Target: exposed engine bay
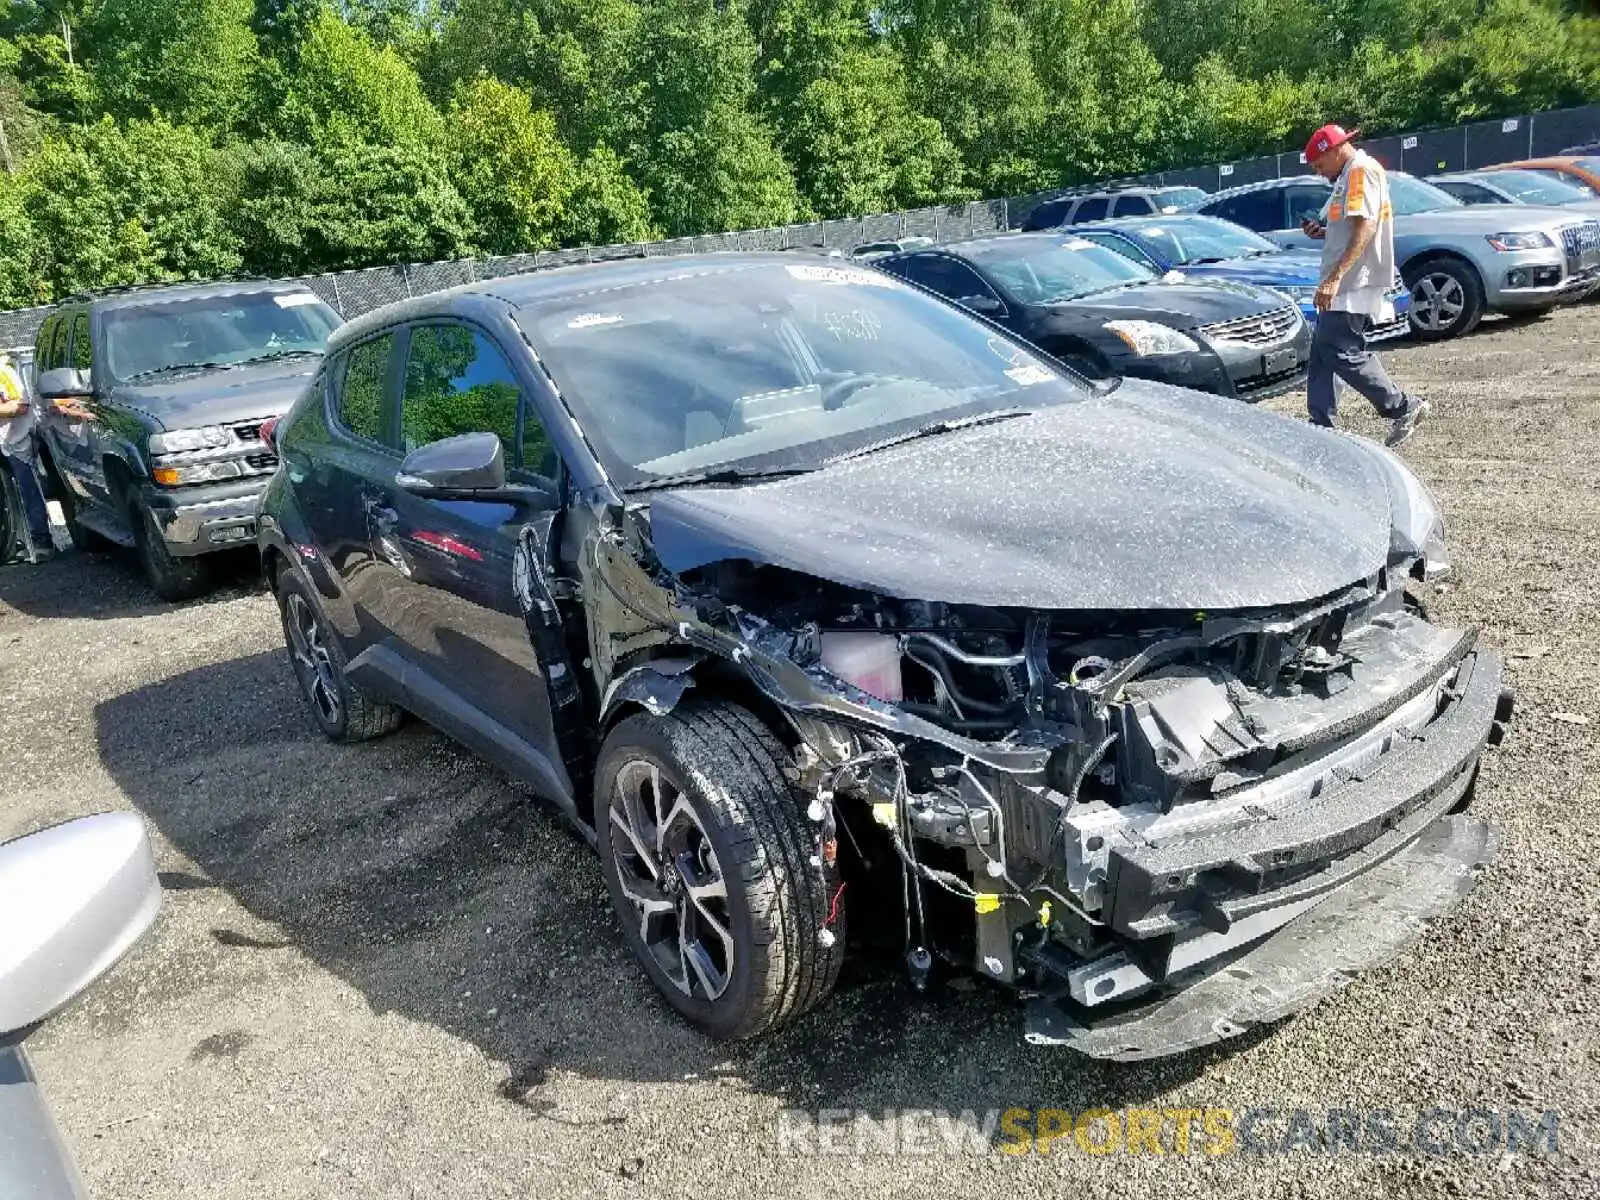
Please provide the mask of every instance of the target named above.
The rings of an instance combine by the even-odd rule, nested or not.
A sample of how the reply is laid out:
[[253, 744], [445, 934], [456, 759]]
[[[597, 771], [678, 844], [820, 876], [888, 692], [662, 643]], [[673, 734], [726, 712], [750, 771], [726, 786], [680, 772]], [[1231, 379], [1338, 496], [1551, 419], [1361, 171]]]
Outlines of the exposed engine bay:
[[[792, 725], [800, 791], [816, 827], [815, 869], [842, 873], [844, 860], [903, 875], [907, 970], [920, 985], [936, 956], [1045, 1001], [1041, 1023], [1084, 1028], [1099, 1014], [1120, 1014], [1214, 970], [1406, 848], [1469, 796], [1482, 746], [1499, 742], [1512, 707], [1495, 656], [1479, 648], [1473, 633], [1432, 625], [1406, 589], [1421, 560], [1403, 561], [1303, 605], [1221, 612], [1034, 611], [900, 599], [749, 561], [720, 561], [676, 574], [653, 562], [646, 538], [626, 522], [595, 534], [588, 551], [592, 666], [606, 682], [603, 709], [630, 702], [666, 712], [693, 686], [707, 662], [735, 667]], [[839, 851], [881, 835], [894, 857]]]

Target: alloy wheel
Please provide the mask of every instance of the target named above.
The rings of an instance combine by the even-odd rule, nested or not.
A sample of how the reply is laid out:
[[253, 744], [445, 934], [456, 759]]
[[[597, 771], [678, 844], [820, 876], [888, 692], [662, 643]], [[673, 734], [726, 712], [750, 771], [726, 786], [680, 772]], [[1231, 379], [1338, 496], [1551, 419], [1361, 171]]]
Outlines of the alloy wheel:
[[726, 882], [708, 834], [686, 796], [654, 761], [638, 758], [625, 763], [618, 773], [609, 806], [611, 850], [622, 892], [635, 911], [642, 946], [675, 988], [693, 998], [714, 1002], [729, 987], [735, 956]]
[[1446, 332], [1458, 322], [1467, 305], [1467, 298], [1459, 280], [1444, 272], [1432, 272], [1421, 277], [1414, 286], [1411, 313], [1414, 320], [1424, 329], [1431, 332]]
[[325, 723], [335, 726], [342, 712], [338, 674], [330, 655], [319, 624], [311, 607], [302, 597], [291, 592], [286, 599], [290, 648], [303, 689]]

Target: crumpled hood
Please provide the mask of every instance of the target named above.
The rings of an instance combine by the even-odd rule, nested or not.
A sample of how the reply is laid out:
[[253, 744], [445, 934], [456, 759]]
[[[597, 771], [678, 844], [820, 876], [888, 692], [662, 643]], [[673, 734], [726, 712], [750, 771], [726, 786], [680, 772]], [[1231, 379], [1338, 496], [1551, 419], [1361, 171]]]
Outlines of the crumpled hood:
[[117, 401], [146, 413], [167, 430], [224, 424], [284, 414], [294, 404], [321, 363], [321, 358], [307, 356], [277, 362], [177, 374], [117, 385], [113, 394]]
[[988, 606], [1057, 609], [1217, 610], [1295, 604], [1323, 596], [1374, 573], [1387, 562], [1392, 508], [1384, 469], [1359, 440], [1263, 412], [1235, 402], [1129, 378], [1116, 391], [1018, 418], [914, 441], [796, 477], [743, 486], [686, 488], [652, 497], [650, 519], [656, 554], [668, 569], [679, 572], [723, 560], [750, 560], [890, 596]]

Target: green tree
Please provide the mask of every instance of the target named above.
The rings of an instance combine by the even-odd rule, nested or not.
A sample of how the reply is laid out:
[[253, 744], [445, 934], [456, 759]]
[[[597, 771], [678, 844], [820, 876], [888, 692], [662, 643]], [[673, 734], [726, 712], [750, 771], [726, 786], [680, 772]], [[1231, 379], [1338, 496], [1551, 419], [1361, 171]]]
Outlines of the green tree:
[[900, 56], [870, 33], [868, 12], [858, 0], [769, 0], [751, 12], [751, 23], [760, 44], [759, 87], [780, 148], [792, 165], [802, 197], [816, 213], [830, 218], [965, 199], [962, 156], [934, 119], [915, 110]]
[[499, 255], [555, 247], [566, 218], [567, 205], [577, 185], [577, 162], [561, 141], [550, 113], [534, 109], [527, 93], [494, 79], [483, 78], [458, 87], [448, 115], [449, 141], [453, 180], [474, 218], [478, 244], [487, 252]]
[[52, 297], [89, 287], [163, 279], [204, 278], [235, 272], [241, 262], [238, 247], [223, 218], [229, 200], [221, 186], [216, 153], [201, 134], [161, 119], [131, 122], [123, 128], [107, 119], [61, 138], [50, 138], [29, 161], [21, 177], [24, 210], [33, 232], [40, 277]]
[[562, 241], [570, 245], [602, 245], [650, 241], [663, 236], [653, 221], [647, 194], [630, 178], [620, 157], [607, 146], [601, 145], [590, 151], [580, 163], [575, 189], [569, 198], [562, 228]]
[[23, 185], [13, 177], [0, 175], [0, 309], [21, 308], [44, 302], [48, 297], [36, 257], [38, 243], [26, 209]]
[[458, 258], [472, 254], [471, 214], [449, 179], [448, 159], [440, 149], [417, 144], [380, 145], [369, 143], [341, 143], [322, 149], [320, 175], [309, 228], [316, 260], [327, 269]]
[[659, 0], [651, 6], [635, 63], [644, 88], [646, 114], [644, 129], [624, 153], [649, 195], [657, 219], [671, 236], [775, 225], [796, 219], [801, 210], [793, 176], [753, 106], [756, 46], [736, 4], [721, 5], [715, 0]]
[[379, 46], [324, 6], [306, 24], [303, 38], [292, 44], [280, 110], [266, 123], [285, 139], [321, 146], [341, 142], [370, 142], [387, 146], [439, 144], [443, 134], [443, 120], [424, 93], [416, 70], [392, 48]]
[[102, 0], [91, 27], [97, 51], [92, 72], [94, 91], [103, 110], [119, 117], [146, 116], [158, 113], [181, 123], [219, 131], [231, 130], [248, 111], [258, 58], [256, 38], [251, 28], [254, 0]]

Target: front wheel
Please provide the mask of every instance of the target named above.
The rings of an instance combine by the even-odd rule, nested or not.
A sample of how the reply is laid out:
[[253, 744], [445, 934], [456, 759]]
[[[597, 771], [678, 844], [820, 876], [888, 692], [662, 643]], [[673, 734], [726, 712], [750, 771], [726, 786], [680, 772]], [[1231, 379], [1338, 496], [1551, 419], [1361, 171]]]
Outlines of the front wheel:
[[1470, 265], [1452, 258], [1432, 258], [1406, 268], [1404, 278], [1411, 291], [1411, 302], [1408, 315], [1412, 330], [1422, 340], [1441, 340], [1470, 333], [1480, 322], [1485, 312], [1484, 288], [1478, 274]]
[[828, 996], [837, 981], [844, 945], [842, 889], [833, 872], [813, 863], [816, 836], [799, 797], [785, 778], [786, 749], [753, 714], [730, 703], [696, 703], [659, 717], [642, 713], [623, 720], [606, 739], [595, 774], [596, 826], [602, 869], [628, 945], [655, 985], [678, 1012], [710, 1036], [732, 1040], [764, 1034], [794, 1020]]
[[204, 591], [209, 581], [208, 565], [199, 557], [175, 557], [170, 551], [152, 513], [135, 499], [129, 503], [129, 523], [132, 529], [139, 563], [149, 586], [164, 600], [177, 601], [194, 598]]

